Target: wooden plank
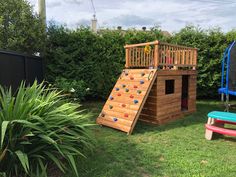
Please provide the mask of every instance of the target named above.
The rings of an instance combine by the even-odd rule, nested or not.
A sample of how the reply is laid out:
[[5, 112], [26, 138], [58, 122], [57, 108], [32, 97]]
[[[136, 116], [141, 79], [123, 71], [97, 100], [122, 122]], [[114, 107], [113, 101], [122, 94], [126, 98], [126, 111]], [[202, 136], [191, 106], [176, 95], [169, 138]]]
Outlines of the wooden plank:
[[130, 131], [129, 132], [129, 134], [131, 134], [134, 128], [134, 126], [135, 126], [139, 116], [146, 100], [153, 84], [156, 78], [156, 69], [153, 77], [151, 81], [150, 79], [150, 86], [147, 90], [147, 94], [145, 95], [138, 111], [137, 116], [136, 114], [136, 118], [133, 122], [133, 126], [132, 124]]
[[[197, 71], [195, 70], [158, 70], [157, 75], [158, 76], [164, 75], [168, 76], [177, 75], [175, 76], [185, 75], [195, 75], [195, 76], [197, 75]], [[189, 76], [191, 77], [193, 76]]]
[[129, 126], [126, 126], [118, 124], [114, 124], [114, 122], [107, 120], [103, 119], [99, 119], [98, 117], [97, 122], [97, 124], [104, 125], [108, 127], [109, 127], [120, 130], [125, 132], [129, 132], [130, 128]]
[[149, 45], [154, 45], [159, 43], [159, 41], [155, 40], [157, 41], [143, 43], [135, 44], [127, 44], [123, 47], [125, 48], [128, 48], [137, 47]]
[[[127, 112], [119, 112], [112, 110], [103, 109], [103, 113], [107, 114], [102, 118], [105, 119], [106, 119], [108, 116], [111, 121], [114, 118], [118, 118], [118, 120], [122, 119], [121, 121], [124, 123], [126, 124], [124, 125], [131, 126], [132, 122], [134, 119], [136, 114], [130, 113], [129, 115], [127, 110]], [[127, 117], [123, 114], [128, 114], [128, 117]]]

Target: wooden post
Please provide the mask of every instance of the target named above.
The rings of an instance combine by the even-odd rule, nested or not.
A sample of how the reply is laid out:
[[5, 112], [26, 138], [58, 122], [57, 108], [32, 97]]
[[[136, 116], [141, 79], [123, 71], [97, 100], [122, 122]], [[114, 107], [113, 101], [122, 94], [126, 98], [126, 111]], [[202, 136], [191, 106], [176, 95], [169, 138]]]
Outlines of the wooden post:
[[194, 50], [193, 64], [194, 65], [193, 70], [196, 70], [197, 62], [197, 49]]
[[159, 64], [159, 45], [157, 40], [156, 43], [154, 46], [154, 68], [157, 68]]
[[45, 30], [46, 32], [46, 4], [45, 0], [38, 0], [38, 12], [41, 19], [43, 23]]
[[126, 48], [125, 46], [125, 51], [126, 61], [125, 68], [129, 68], [129, 48]]

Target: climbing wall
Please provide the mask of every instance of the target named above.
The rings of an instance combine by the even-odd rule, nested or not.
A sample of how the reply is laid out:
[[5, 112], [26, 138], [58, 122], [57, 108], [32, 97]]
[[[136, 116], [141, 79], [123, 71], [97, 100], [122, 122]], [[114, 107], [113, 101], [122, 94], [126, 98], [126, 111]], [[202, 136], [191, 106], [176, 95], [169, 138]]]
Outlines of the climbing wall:
[[117, 129], [131, 134], [139, 116], [144, 104], [153, 84], [156, 77], [157, 69], [125, 69], [120, 76], [104, 106], [102, 111], [97, 119], [97, 123], [103, 125]]

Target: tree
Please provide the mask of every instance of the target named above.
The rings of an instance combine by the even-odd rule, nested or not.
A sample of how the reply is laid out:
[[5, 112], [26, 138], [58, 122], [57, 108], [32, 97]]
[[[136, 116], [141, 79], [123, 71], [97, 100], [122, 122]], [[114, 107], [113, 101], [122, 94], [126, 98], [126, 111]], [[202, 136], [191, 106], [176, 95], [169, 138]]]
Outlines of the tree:
[[41, 52], [44, 44], [45, 35], [43, 23], [42, 22], [38, 15], [35, 14], [31, 5], [25, 0], [0, 0], [0, 48], [2, 49], [18, 51], [23, 53], [32, 54], [37, 52]]

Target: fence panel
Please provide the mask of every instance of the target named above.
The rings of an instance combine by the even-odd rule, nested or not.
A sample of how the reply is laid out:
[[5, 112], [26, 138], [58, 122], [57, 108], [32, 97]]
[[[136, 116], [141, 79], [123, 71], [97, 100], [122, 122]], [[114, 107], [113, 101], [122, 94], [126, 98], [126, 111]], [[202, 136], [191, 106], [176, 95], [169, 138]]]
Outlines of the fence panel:
[[31, 56], [26, 55], [13, 52], [11, 52], [0, 50], [0, 85], [4, 86], [5, 87], [9, 87], [11, 86], [14, 91], [16, 90], [22, 81], [25, 81], [27, 85], [28, 84], [32, 84], [36, 78], [38, 82], [42, 82], [43, 78], [43, 61], [41, 57]]

